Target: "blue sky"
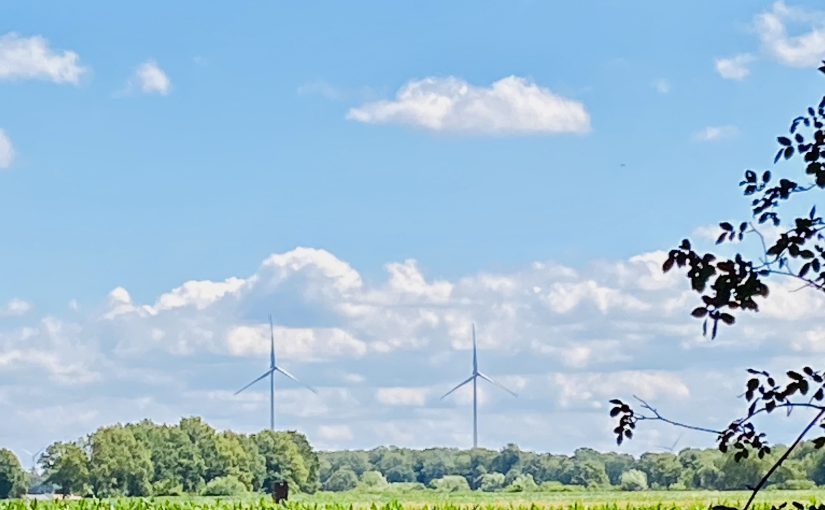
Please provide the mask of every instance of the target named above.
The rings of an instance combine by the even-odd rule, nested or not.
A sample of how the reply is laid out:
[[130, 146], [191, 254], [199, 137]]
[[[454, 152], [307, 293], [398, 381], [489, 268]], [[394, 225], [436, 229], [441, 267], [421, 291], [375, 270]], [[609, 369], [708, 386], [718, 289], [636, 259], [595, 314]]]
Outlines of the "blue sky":
[[[629, 381], [668, 379], [676, 390], [660, 399], [707, 398], [693, 373], [729, 374], [714, 360], [722, 351], [751, 354], [755, 340], [742, 330], [711, 346], [696, 337], [683, 284], [656, 276], [660, 251], [719, 220], [748, 214], [735, 185], [744, 168], [769, 165], [775, 137], [799, 111], [822, 95], [822, 77], [813, 69], [825, 55], [825, 17], [814, 2], [511, 2], [329, 2], [317, 5], [244, 3], [230, 7], [195, 2], [85, 3], [5, 2], [0, 10], [0, 210], [3, 216], [0, 303], [6, 303], [0, 323], [0, 405], [16, 418], [0, 425], [0, 440], [18, 449], [78, 436], [102, 424], [148, 416], [163, 421], [198, 413], [222, 427], [252, 430], [267, 423], [263, 393], [238, 402], [224, 395], [263, 368], [261, 326], [272, 311], [281, 327], [284, 363], [325, 388], [313, 411], [285, 403], [284, 424], [304, 429], [323, 448], [374, 446], [374, 438], [414, 446], [467, 443], [466, 406], [431, 399], [466, 371], [469, 321], [478, 322], [489, 370], [535, 391], [515, 403], [490, 395], [485, 445], [498, 446], [510, 440], [538, 449], [568, 451], [581, 444], [610, 447], [609, 428], [580, 426], [605, 413], [597, 404], [614, 395], [577, 395], [572, 380], [610, 376]], [[569, 435], [508, 435], [507, 413], [530, 423], [564, 422]], [[800, 354], [814, 347], [817, 328], [801, 319], [794, 323]], [[773, 362], [781, 350], [765, 347], [753, 362]], [[397, 423], [382, 436], [366, 434], [380, 423]], [[335, 403], [351, 402], [345, 424]], [[74, 418], [43, 425], [49, 414]], [[59, 389], [52, 397], [40, 391], [47, 382]], [[685, 305], [658, 310], [669, 298]], [[779, 321], [778, 312], [752, 322]]]

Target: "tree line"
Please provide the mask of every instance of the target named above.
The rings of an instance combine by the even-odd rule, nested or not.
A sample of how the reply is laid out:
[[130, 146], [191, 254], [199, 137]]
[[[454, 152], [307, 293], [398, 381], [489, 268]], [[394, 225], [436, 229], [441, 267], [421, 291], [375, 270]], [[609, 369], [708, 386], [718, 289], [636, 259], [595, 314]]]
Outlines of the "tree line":
[[[514, 491], [600, 489], [631, 490], [658, 489], [690, 489], [731, 490], [752, 487], [786, 448], [778, 445], [764, 459], [753, 456], [736, 461], [733, 453], [723, 453], [715, 449], [683, 449], [677, 453], [665, 452], [645, 453], [639, 457], [613, 452], [602, 453], [589, 448], [578, 448], [571, 456], [525, 451], [512, 443], [499, 450], [434, 448], [421, 450], [381, 447], [366, 451], [316, 452], [302, 433], [265, 431], [248, 435], [216, 430], [198, 418], [184, 418], [176, 425], [161, 425], [150, 421], [104, 427], [77, 441], [53, 443], [39, 457], [39, 470], [26, 474], [12, 451], [0, 449], [0, 497], [16, 497], [28, 491], [103, 497], [199, 494], [210, 495], [231, 495], [268, 490], [272, 482], [286, 480], [292, 490], [310, 493], [318, 491], [433, 489], [443, 491]], [[825, 484], [825, 453], [809, 441], [797, 447], [770, 480], [770, 487], [781, 489], [803, 489]]]
[[[657, 489], [683, 490], [694, 489], [721, 490], [738, 490], [750, 488], [760, 479], [774, 460], [785, 452], [786, 447], [778, 446], [770, 454], [761, 459], [754, 456], [736, 461], [733, 453], [725, 454], [715, 449], [683, 449], [677, 453], [665, 452], [644, 453], [639, 457], [612, 452], [604, 453], [588, 448], [577, 449], [572, 456], [525, 451], [511, 444], [498, 451], [483, 449], [463, 450], [443, 448], [416, 450], [391, 447], [382, 447], [367, 451], [320, 452], [320, 480], [323, 491], [342, 491], [355, 489], [406, 488], [428, 488], [451, 491], [469, 490], [494, 491], [511, 491], [601, 489], [634, 490]], [[771, 479], [770, 486], [777, 489], [805, 489], [825, 484], [825, 452], [816, 449], [813, 443], [806, 443], [795, 450], [789, 459]]]
[[319, 488], [319, 459], [304, 435], [296, 432], [276, 432], [268, 431], [247, 435], [226, 431], [219, 432], [198, 418], [184, 418], [176, 425], [163, 425], [144, 420], [139, 423], [104, 427], [77, 441], [55, 443], [49, 446], [39, 458], [40, 473], [23, 473], [18, 459], [8, 450], [0, 450], [0, 498], [21, 496], [26, 490], [103, 497], [198, 494], [211, 495], [233, 495], [251, 491], [267, 490], [275, 481], [287, 481], [292, 489], [311, 493]]

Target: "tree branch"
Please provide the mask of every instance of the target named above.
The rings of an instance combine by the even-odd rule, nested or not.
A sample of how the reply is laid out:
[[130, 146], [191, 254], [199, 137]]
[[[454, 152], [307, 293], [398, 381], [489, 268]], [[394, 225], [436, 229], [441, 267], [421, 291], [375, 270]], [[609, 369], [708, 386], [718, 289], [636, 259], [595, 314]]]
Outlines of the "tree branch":
[[749, 498], [742, 510], [748, 510], [753, 501], [758, 493], [764, 486], [775, 471], [780, 467], [802, 440], [807, 433], [825, 416], [825, 409], [823, 407], [799, 435], [796, 439], [772, 466], [753, 489]]
[[653, 421], [661, 421], [674, 426], [696, 431], [718, 434], [723, 433], [721, 431], [698, 426], [695, 426], [679, 422], [669, 419], [663, 416], [652, 406], [638, 396], [634, 395], [633, 397], [640, 402], [641, 406], [655, 415], [653, 417], [643, 416], [637, 416], [638, 420], [642, 421], [646, 420]]

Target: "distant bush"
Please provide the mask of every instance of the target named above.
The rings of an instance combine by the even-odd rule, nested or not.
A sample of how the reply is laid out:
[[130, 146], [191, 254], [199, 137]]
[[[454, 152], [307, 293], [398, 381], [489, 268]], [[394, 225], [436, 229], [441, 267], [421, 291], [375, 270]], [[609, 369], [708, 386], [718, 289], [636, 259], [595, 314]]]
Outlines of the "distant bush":
[[648, 489], [648, 483], [647, 476], [643, 471], [632, 469], [622, 473], [620, 480], [620, 488], [624, 491], [642, 491]]
[[504, 489], [508, 492], [528, 492], [535, 491], [538, 487], [531, 474], [520, 474]]
[[801, 479], [790, 479], [774, 485], [777, 489], [786, 490], [809, 490], [814, 489], [817, 487], [815, 482], [811, 480]]
[[574, 485], [570, 484], [566, 485], [558, 481], [547, 481], [539, 484], [538, 490], [542, 492], [576, 492], [585, 491], [586, 487], [579, 485]]
[[500, 473], [485, 473], [478, 478], [478, 485], [479, 489], [485, 492], [495, 492], [503, 489], [505, 484], [505, 475]]
[[166, 479], [168, 480], [161, 480], [154, 483], [152, 487], [152, 494], [155, 496], [181, 496], [186, 494], [182, 485], [176, 481]]
[[232, 476], [227, 476], [223, 477], [218, 477], [210, 481], [204, 488], [201, 495], [208, 496], [237, 496], [246, 494], [247, 490], [244, 484], [239, 480]]
[[362, 474], [360, 482], [360, 487], [367, 489], [381, 489], [385, 488], [389, 485], [383, 474], [378, 471], [367, 471]]
[[390, 483], [386, 490], [405, 493], [408, 492], [415, 492], [428, 490], [424, 484], [417, 482], [396, 482], [394, 483]]
[[456, 475], [448, 475], [438, 479], [432, 480], [431, 487], [439, 491], [446, 492], [454, 492], [469, 491], [470, 487], [467, 481], [464, 477]]
[[340, 492], [351, 490], [355, 488], [358, 484], [358, 478], [354, 471], [348, 467], [342, 467], [333, 473], [323, 484], [323, 489], [327, 491]]

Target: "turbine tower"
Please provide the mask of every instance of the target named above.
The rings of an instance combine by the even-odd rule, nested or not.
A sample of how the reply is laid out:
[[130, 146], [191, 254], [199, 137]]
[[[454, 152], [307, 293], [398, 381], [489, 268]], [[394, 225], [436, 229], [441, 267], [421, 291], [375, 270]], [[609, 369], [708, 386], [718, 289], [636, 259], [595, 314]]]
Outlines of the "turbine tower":
[[477, 402], [477, 379], [481, 378], [511, 394], [512, 396], [517, 397], [517, 394], [491, 378], [478, 370], [477, 348], [475, 326], [473, 322], [472, 327], [473, 363], [473, 368], [472, 375], [467, 379], [463, 381], [442, 396], [442, 400], [463, 386], [472, 382], [473, 388], [473, 448], [478, 448], [478, 425]]
[[270, 366], [268, 370], [235, 393], [236, 396], [263, 379], [269, 376], [270, 388], [270, 430], [275, 431], [275, 390], [274, 379], [276, 371], [280, 373], [311, 391], [317, 394], [317, 390], [307, 385], [299, 380], [293, 375], [281, 367], [277, 365], [275, 356], [274, 335], [274, 330], [271, 313], [269, 317], [271, 346], [270, 353]]

